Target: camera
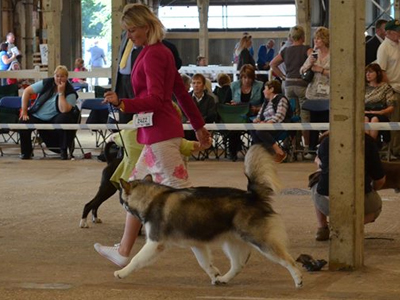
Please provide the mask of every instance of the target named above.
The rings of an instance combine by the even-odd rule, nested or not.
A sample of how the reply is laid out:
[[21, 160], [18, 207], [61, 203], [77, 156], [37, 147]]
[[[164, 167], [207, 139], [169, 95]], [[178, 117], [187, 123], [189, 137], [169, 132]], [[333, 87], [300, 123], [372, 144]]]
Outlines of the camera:
[[312, 54], [312, 55], [316, 60], [318, 58], [318, 54], [315, 50]]

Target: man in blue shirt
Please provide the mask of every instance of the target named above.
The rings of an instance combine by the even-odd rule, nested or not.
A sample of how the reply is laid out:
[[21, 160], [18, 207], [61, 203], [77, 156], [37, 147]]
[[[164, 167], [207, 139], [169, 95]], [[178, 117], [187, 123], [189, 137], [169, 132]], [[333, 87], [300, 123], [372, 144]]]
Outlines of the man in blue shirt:
[[271, 39], [266, 43], [268, 44], [263, 44], [259, 47], [257, 64], [258, 70], [269, 70], [270, 68], [270, 63], [274, 57], [274, 53], [275, 53], [274, 49], [275, 41]]
[[[94, 43], [94, 46], [93, 46], [87, 50], [91, 55], [91, 59], [90, 59], [89, 64], [89, 66], [90, 64], [92, 69], [97, 68], [102, 68], [104, 64], [106, 64], [107, 63], [104, 50], [98, 46], [98, 42], [97, 39]], [[96, 76], [95, 81], [95, 85], [98, 85], [98, 79]]]

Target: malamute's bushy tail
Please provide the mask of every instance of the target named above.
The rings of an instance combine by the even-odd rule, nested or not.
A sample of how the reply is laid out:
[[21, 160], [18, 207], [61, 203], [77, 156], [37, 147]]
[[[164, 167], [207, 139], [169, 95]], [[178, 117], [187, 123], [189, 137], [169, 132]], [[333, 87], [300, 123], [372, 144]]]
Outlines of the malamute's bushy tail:
[[277, 175], [276, 164], [272, 156], [264, 146], [258, 144], [250, 147], [249, 151], [246, 153], [244, 165], [245, 165], [245, 173], [249, 180], [249, 189], [261, 196], [265, 195], [264, 199], [271, 195], [271, 190], [277, 194], [280, 190], [282, 185]]

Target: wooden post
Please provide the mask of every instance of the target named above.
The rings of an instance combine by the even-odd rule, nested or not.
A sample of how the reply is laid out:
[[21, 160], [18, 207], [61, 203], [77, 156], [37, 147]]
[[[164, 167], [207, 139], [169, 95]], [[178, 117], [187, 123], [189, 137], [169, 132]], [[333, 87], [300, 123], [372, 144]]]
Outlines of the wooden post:
[[25, 9], [25, 39], [23, 40], [21, 49], [22, 53], [26, 56], [25, 61], [25, 65], [24, 67], [29, 69], [33, 67], [33, 54], [34, 46], [33, 29], [32, 31], [33, 25], [33, 0], [26, 0], [24, 5]]
[[296, 10], [296, 24], [297, 24], [303, 27], [305, 32], [305, 44], [310, 45], [311, 43], [311, 24], [310, 17], [311, 19], [310, 4], [310, 0], [295, 0]]
[[395, 19], [399, 20], [400, 18], [400, 0], [394, 0], [394, 11]]
[[120, 19], [122, 14], [123, 9], [126, 4], [126, 0], [112, 0], [111, 22], [112, 30], [112, 44], [111, 42], [112, 56], [111, 71], [112, 85], [113, 91], [115, 88], [116, 80], [116, 76], [118, 69], [118, 53], [121, 42], [121, 35], [122, 31], [120, 23]]
[[208, 32], [208, 16], [209, 0], [197, 0], [197, 4], [199, 13], [199, 21], [200, 25], [199, 32], [199, 53], [197, 54], [205, 56], [207, 61], [208, 61], [209, 57], [208, 56], [209, 52], [208, 47], [209, 43]]
[[62, 9], [61, 4], [61, 0], [43, 0], [43, 7], [42, 5], [44, 22], [47, 24], [47, 34], [48, 56], [48, 76], [52, 77], [56, 66], [59, 65], [61, 60], [60, 57], [61, 41], [60, 37], [61, 27], [61, 11]]
[[330, 1], [330, 29], [330, 53], [331, 57], [330, 66], [331, 70], [330, 83], [331, 87], [330, 112], [330, 196], [330, 217], [331, 237], [329, 266], [330, 270], [350, 270], [358, 268], [363, 265], [364, 218], [364, 83], [365, 45], [364, 41], [365, 19], [365, 1], [352, 0], [344, 1]]

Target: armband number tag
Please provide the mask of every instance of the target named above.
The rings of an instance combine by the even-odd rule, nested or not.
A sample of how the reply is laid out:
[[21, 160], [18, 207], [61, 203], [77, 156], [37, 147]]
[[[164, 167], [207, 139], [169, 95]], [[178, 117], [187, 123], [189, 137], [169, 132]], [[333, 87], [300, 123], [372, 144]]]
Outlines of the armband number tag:
[[153, 120], [152, 122], [154, 112], [149, 112], [151, 113], [145, 113], [135, 114], [133, 118], [133, 122], [136, 128], [147, 127], [153, 126]]

